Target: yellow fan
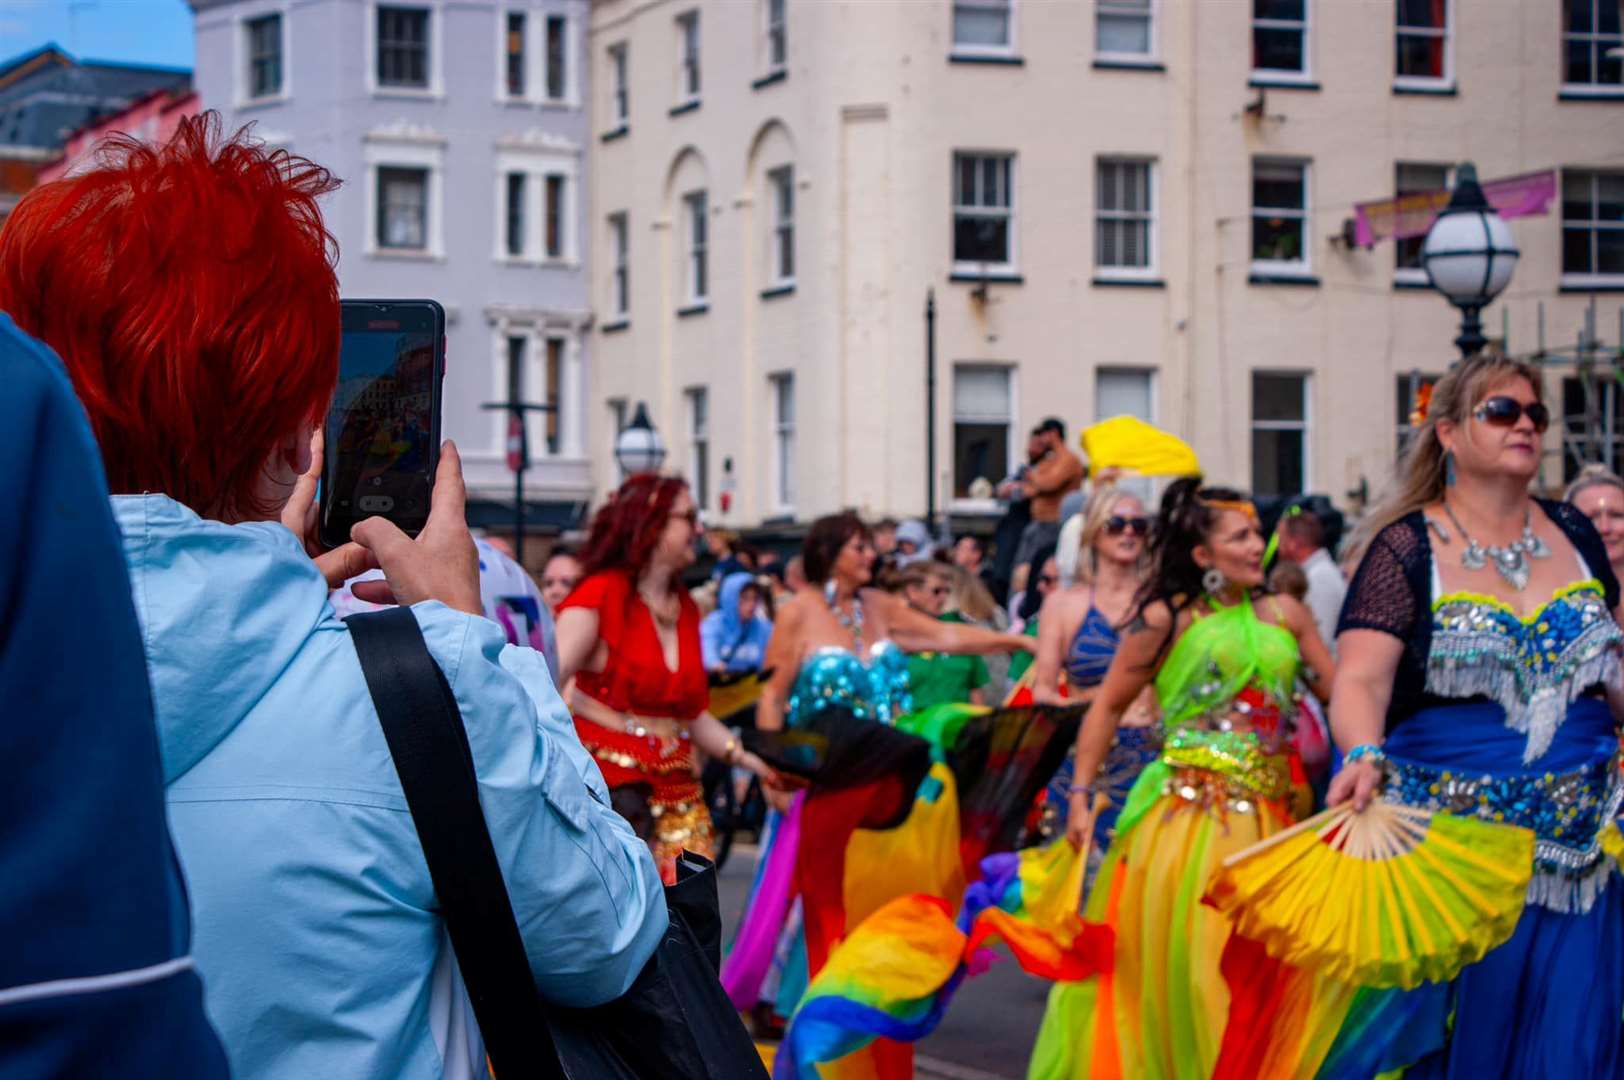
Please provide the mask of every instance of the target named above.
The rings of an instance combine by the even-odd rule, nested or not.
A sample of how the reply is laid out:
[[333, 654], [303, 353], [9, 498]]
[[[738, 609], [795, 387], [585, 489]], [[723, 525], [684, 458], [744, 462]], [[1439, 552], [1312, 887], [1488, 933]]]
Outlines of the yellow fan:
[[1201, 471], [1199, 460], [1191, 447], [1182, 440], [1135, 417], [1122, 415], [1094, 424], [1081, 433], [1080, 442], [1088, 458], [1091, 471], [1096, 474], [1109, 469], [1132, 471], [1146, 476], [1179, 476], [1198, 475]]
[[1519, 827], [1377, 801], [1358, 813], [1348, 804], [1321, 813], [1225, 860], [1209, 885], [1206, 901], [1230, 916], [1238, 933], [1261, 943], [1277, 959], [1356, 986], [1411, 988], [1424, 981], [1445, 981], [1510, 937], [1521, 913], [1532, 869], [1534, 833]]

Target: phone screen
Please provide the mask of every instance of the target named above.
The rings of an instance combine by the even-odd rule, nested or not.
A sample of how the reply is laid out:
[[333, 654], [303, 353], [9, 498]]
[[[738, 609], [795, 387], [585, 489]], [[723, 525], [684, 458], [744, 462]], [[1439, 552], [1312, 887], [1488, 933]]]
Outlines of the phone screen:
[[339, 379], [326, 424], [321, 529], [323, 542], [333, 547], [347, 540], [352, 524], [370, 516], [384, 516], [412, 535], [426, 524], [439, 444], [439, 400], [444, 324], [439, 305], [426, 301], [344, 301]]

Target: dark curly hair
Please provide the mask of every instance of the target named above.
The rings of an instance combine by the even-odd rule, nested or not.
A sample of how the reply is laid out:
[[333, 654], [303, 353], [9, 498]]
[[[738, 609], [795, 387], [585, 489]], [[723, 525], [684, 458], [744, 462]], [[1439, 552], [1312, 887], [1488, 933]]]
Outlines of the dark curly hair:
[[1206, 591], [1203, 582], [1205, 571], [1194, 561], [1193, 550], [1206, 542], [1223, 511], [1219, 503], [1250, 503], [1249, 497], [1233, 488], [1203, 487], [1201, 476], [1177, 480], [1164, 492], [1159, 513], [1152, 529], [1147, 555], [1152, 568], [1136, 598], [1134, 612], [1140, 617], [1151, 604], [1165, 602], [1175, 618]]
[[670, 518], [670, 511], [679, 494], [688, 489], [685, 479], [654, 474], [642, 474], [628, 478], [594, 516], [588, 538], [579, 555], [583, 578], [604, 570], [624, 570], [636, 578], [647, 566]]
[[855, 536], [872, 537], [871, 531], [855, 513], [849, 511], [816, 519], [805, 538], [802, 551], [803, 570], [807, 580], [812, 585], [821, 586], [826, 582], [844, 546]]

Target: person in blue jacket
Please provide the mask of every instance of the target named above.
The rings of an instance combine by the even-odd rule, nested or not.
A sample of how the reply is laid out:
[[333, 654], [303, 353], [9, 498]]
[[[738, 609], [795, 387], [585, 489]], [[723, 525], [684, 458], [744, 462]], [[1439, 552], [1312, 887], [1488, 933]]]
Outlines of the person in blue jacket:
[[749, 572], [734, 572], [723, 579], [716, 609], [704, 617], [700, 627], [703, 661], [707, 671], [732, 674], [754, 672], [761, 667], [772, 632], [772, 625], [761, 611], [761, 587]]
[[95, 443], [60, 362], [0, 313], [0, 452], [15, 492], [14, 517], [0, 535], [0, 605], [8, 629], [0, 632], [0, 882], [0, 1076], [15, 1080], [79, 1077], [225, 1078], [225, 1055], [204, 1014], [202, 986], [190, 954], [188, 906], [165, 822], [159, 753], [139, 629]]
[[[502, 628], [482, 616], [476, 551], [466, 525], [460, 460], [453, 444], [444, 445], [427, 526], [414, 540], [380, 517], [356, 525], [353, 543], [313, 557], [308, 547], [320, 461], [319, 426], [335, 388], [340, 337], [337, 283], [318, 199], [335, 185], [315, 164], [218, 132], [218, 117], [204, 113], [158, 149], [124, 141], [97, 169], [34, 189], [12, 211], [0, 264], [0, 307], [61, 355], [101, 446], [150, 679], [171, 828], [193, 903], [193, 951], [208, 1009], [238, 1080], [471, 1080], [487, 1072], [424, 856], [348, 630], [329, 603], [329, 589], [376, 564], [386, 575], [364, 598], [385, 590], [411, 609], [463, 715], [481, 802], [539, 992], [554, 1003], [588, 1007], [623, 995], [644, 968], [668, 927], [662, 887], [647, 848], [612, 809], [599, 771], [580, 746], [539, 651], [508, 645]], [[18, 889], [19, 868], [4, 867], [5, 893]], [[85, 739], [86, 757], [106, 751]]]

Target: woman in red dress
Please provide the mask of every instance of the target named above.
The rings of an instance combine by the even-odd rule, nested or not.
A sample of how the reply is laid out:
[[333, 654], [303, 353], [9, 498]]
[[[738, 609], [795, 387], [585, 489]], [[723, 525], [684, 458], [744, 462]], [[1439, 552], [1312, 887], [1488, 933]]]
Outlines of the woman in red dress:
[[616, 808], [649, 843], [663, 876], [672, 881], [675, 857], [684, 849], [713, 856], [712, 824], [699, 782], [695, 746], [706, 755], [754, 772], [770, 785], [778, 785], [778, 776], [708, 712], [708, 678], [702, 659], [699, 610], [680, 583], [680, 573], [695, 560], [695, 541], [701, 534], [696, 507], [684, 480], [650, 474], [630, 477], [595, 516], [582, 557], [584, 578], [557, 611], [560, 684], [576, 678], [570, 703], [579, 737], [601, 768]]

